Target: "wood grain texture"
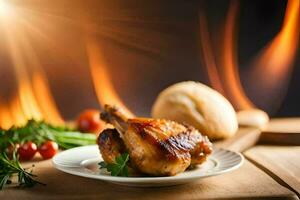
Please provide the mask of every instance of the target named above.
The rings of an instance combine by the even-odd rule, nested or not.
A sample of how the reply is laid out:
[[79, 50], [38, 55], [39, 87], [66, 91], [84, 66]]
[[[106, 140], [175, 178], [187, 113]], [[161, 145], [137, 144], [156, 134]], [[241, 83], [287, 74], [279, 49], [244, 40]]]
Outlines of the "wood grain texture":
[[240, 128], [237, 133], [237, 134], [233, 136], [234, 137], [228, 139], [215, 142], [214, 145], [215, 147], [228, 149], [233, 151], [242, 152], [251, 147], [255, 145], [259, 139], [261, 134], [260, 130], [256, 128]]
[[285, 133], [299, 133], [300, 135], [300, 118], [273, 118], [275, 119], [271, 119], [265, 131], [263, 132], [272, 132], [276, 133], [280, 132]]
[[269, 144], [291, 145], [300, 145], [300, 118], [280, 118], [276, 119], [272, 119], [266, 129], [262, 132], [260, 140], [260, 143]]
[[[0, 199], [8, 199], [12, 200], [19, 199], [29, 200], [42, 199], [46, 200], [63, 199], [93, 199], [97, 200], [104, 199], [123, 199], [127, 200], [152, 199], [175, 200], [192, 199], [270, 199], [298, 199], [295, 193], [279, 184], [271, 177], [253, 164], [246, 160], [243, 166], [239, 169], [230, 173], [200, 180], [193, 183], [180, 186], [176, 186], [155, 188], [140, 188], [121, 186], [116, 185], [97, 180], [94, 180], [66, 174], [53, 168], [51, 161], [42, 161], [38, 162], [38, 157], [35, 163], [34, 173], [39, 176], [39, 180], [47, 184], [47, 186], [39, 186], [25, 190], [21, 190], [14, 188], [7, 188], [2, 192], [0, 192]], [[244, 128], [239, 130], [235, 136], [227, 140], [216, 142], [215, 146], [241, 152], [253, 146], [257, 141], [260, 135], [260, 130], [253, 128]], [[28, 167], [32, 163], [26, 163]]]
[[62, 199], [66, 200], [71, 199], [93, 199], [97, 200], [106, 199], [122, 199], [126, 200], [155, 199], [171, 200], [200, 199], [297, 199], [297, 196], [292, 192], [279, 184], [262, 171], [246, 160], [244, 165], [239, 169], [230, 173], [219, 176], [203, 179], [193, 183], [179, 186], [175, 186], [155, 188], [141, 188], [121, 186], [110, 184], [102, 181], [94, 180], [66, 174], [53, 168], [50, 161], [43, 161], [36, 164], [35, 173], [38, 174], [41, 181], [46, 183], [48, 186], [38, 186], [30, 189], [22, 190], [11, 188], [6, 189], [4, 192], [0, 192], [0, 199], [6, 199], [13, 200], [17, 199], [30, 200], [40, 199], [47, 200]]
[[278, 180], [280, 179], [300, 195], [300, 146], [289, 147], [285, 146], [256, 146], [245, 152], [245, 156], [268, 172], [274, 178]]

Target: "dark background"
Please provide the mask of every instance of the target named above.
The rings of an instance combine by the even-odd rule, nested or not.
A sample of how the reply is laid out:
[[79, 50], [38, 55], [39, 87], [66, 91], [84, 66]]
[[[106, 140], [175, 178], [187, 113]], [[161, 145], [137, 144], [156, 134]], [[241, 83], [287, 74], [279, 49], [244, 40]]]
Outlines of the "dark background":
[[[30, 39], [36, 51], [47, 74], [54, 97], [63, 116], [67, 118], [74, 118], [82, 109], [91, 107], [100, 108], [94, 93], [88, 68], [88, 64], [84, 48], [81, 26], [77, 25], [84, 19], [100, 28], [95, 33], [105, 50], [104, 54], [110, 66], [109, 70], [118, 93], [131, 110], [142, 115], [149, 115], [153, 102], [160, 91], [171, 84], [186, 80], [194, 80], [209, 84], [207, 74], [202, 61], [199, 44], [199, 21], [198, 16], [200, 8], [205, 10], [209, 21], [208, 25], [211, 32], [218, 33], [219, 27], [223, 25], [226, 14], [228, 10], [229, 1], [225, 0], [190, 1], [140, 1], [80, 0], [24, 1], [13, 1], [17, 7], [29, 9], [37, 11], [37, 16], [46, 22], [42, 25], [36, 25], [53, 41], [50, 46], [34, 36]], [[249, 63], [257, 53], [262, 48], [278, 33], [282, 23], [287, 1], [281, 0], [253, 0], [251, 1], [240, 1], [240, 8], [238, 36], [238, 56], [242, 83]], [[279, 108], [270, 112], [272, 116], [300, 116], [300, 87], [299, 49], [297, 56], [286, 97]], [[14, 93], [13, 75], [10, 62], [6, 50], [1, 50], [1, 59], [0, 84], [2, 96], [6, 98]], [[61, 46], [61, 48], [54, 48], [53, 46]], [[247, 93], [250, 98], [254, 95]]]

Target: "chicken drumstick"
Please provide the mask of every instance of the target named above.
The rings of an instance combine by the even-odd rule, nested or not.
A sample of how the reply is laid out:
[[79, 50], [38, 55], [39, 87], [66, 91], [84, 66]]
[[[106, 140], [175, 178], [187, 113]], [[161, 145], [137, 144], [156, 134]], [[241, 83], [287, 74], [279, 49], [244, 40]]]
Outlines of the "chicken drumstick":
[[[141, 118], [132, 118], [128, 119], [122, 112], [115, 107], [106, 105], [103, 112], [101, 114], [101, 119], [113, 125], [117, 130], [105, 130], [100, 135], [98, 139], [99, 147], [104, 160], [109, 163], [113, 162], [113, 158], [125, 151], [129, 153], [130, 157], [130, 163], [131, 167], [140, 172], [156, 176], [168, 176], [177, 174], [186, 170], [191, 165], [200, 164], [204, 162], [209, 154], [212, 152], [212, 146], [207, 137], [202, 135], [198, 130], [190, 126], [180, 124], [173, 121], [161, 119]], [[119, 137], [115, 135], [119, 132]]]

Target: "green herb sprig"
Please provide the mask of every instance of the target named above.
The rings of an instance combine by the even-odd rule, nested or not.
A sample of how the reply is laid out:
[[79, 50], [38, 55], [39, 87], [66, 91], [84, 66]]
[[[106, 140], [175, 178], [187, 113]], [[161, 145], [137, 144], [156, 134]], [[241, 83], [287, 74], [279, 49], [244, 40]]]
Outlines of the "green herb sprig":
[[21, 144], [26, 142], [31, 141], [37, 144], [38, 146], [44, 142], [48, 140], [54, 141], [58, 144], [60, 148], [67, 149], [79, 146], [94, 144], [96, 143], [96, 136], [93, 134], [83, 133], [64, 127], [60, 127], [51, 125], [43, 121], [29, 120], [25, 126], [19, 127], [13, 127], [7, 130], [0, 129], [0, 152], [5, 150], [9, 146], [12, 144]]
[[96, 143], [96, 134], [91, 134], [83, 133], [64, 127], [54, 126], [42, 121], [29, 120], [25, 126], [19, 127], [12, 127], [8, 130], [0, 129], [0, 191], [7, 184], [11, 184], [11, 177], [18, 176], [18, 180], [19, 186], [24, 187], [31, 187], [37, 184], [37, 183], [42, 184], [35, 180], [35, 175], [23, 169], [15, 152], [13, 154], [12, 159], [5, 153], [8, 148], [17, 144], [21, 144], [25, 143], [29, 141], [33, 142], [39, 146], [41, 144], [48, 140], [54, 141], [58, 144], [60, 148], [65, 149], [73, 148], [74, 147], [88, 145]]
[[100, 169], [106, 168], [108, 172], [110, 172], [112, 176], [123, 176], [128, 177], [128, 168], [127, 163], [129, 160], [129, 155], [128, 153], [124, 153], [117, 157], [116, 158], [114, 163], [113, 164], [107, 163], [103, 161], [99, 163]]
[[22, 167], [17, 156], [15, 152], [14, 152], [12, 157], [10, 160], [4, 151], [0, 155], [0, 190], [2, 190], [3, 189], [5, 185], [10, 184], [12, 183], [11, 178], [16, 175], [18, 176], [18, 183], [19, 187], [32, 187], [37, 184], [39, 184], [44, 185], [44, 184], [36, 180], [35, 181], [36, 175], [32, 174], [32, 170], [30, 172], [23, 168]]

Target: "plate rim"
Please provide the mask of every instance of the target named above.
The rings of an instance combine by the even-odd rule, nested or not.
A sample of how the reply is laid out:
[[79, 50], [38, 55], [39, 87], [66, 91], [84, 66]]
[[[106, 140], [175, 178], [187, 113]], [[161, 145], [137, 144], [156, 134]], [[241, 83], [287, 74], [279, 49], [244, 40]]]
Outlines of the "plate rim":
[[[78, 176], [83, 177], [99, 180], [107, 181], [111, 182], [128, 183], [163, 183], [171, 181], [178, 181], [182, 182], [191, 181], [204, 178], [215, 176], [233, 171], [237, 169], [243, 165], [245, 159], [243, 155], [239, 152], [237, 152], [222, 148], [214, 148], [214, 151], [218, 150], [225, 151], [233, 153], [240, 158], [240, 162], [235, 165], [226, 169], [222, 169], [218, 171], [215, 171], [208, 173], [191, 176], [184, 177], [184, 176], [179, 177], [177, 176], [172, 176], [150, 177], [127, 177], [111, 176], [98, 174], [98, 175], [90, 173], [86, 173], [79, 171], [73, 170], [77, 168], [77, 169], [86, 170], [82, 165], [76, 166], [64, 166], [56, 163], [55, 161], [62, 153], [65, 154], [69, 151], [77, 150], [83, 148], [92, 148], [99, 147], [96, 145], [89, 145], [85, 146], [77, 147], [70, 149], [66, 150], [55, 155], [52, 159], [52, 163], [55, 168], [66, 173]], [[81, 163], [85, 160], [83, 160], [79, 163]]]

